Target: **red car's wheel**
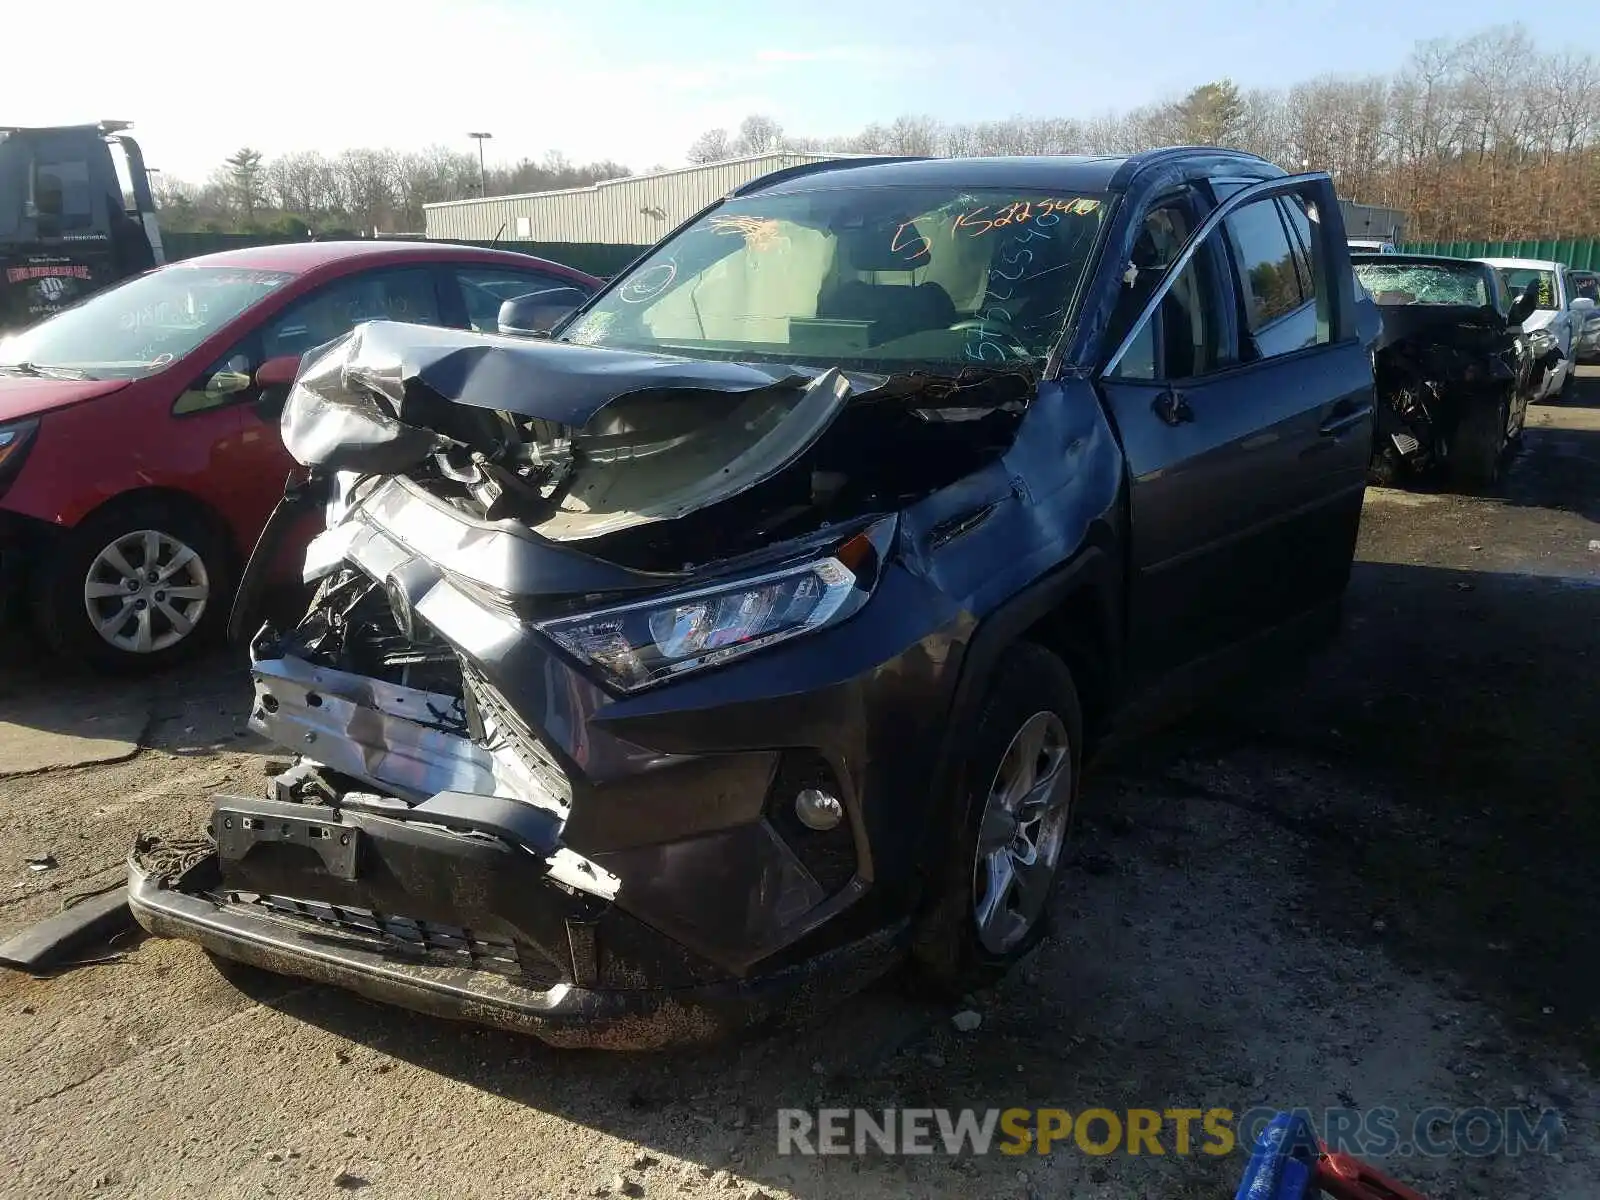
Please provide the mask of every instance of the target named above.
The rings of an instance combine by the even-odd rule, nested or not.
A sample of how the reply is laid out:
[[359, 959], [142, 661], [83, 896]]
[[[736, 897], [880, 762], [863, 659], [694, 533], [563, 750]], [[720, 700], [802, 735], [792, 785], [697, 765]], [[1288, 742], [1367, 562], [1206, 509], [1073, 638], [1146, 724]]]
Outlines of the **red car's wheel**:
[[147, 500], [98, 513], [65, 534], [43, 566], [33, 588], [35, 622], [53, 652], [103, 671], [138, 673], [162, 669], [198, 650], [225, 624], [229, 582], [224, 542], [202, 516], [180, 505]]

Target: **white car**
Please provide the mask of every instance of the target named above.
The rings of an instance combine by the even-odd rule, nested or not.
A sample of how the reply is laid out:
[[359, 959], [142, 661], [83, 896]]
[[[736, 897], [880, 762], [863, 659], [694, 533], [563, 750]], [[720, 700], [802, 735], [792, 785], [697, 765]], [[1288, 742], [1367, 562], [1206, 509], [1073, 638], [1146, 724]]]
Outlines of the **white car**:
[[1583, 333], [1587, 319], [1596, 312], [1595, 300], [1577, 295], [1577, 289], [1565, 265], [1554, 261], [1514, 258], [1483, 258], [1479, 260], [1494, 267], [1500, 272], [1513, 296], [1518, 295], [1531, 284], [1537, 284], [1538, 302], [1536, 309], [1523, 323], [1524, 331], [1547, 330], [1561, 351], [1561, 360], [1533, 398], [1535, 402], [1561, 396], [1575, 369], [1577, 344]]

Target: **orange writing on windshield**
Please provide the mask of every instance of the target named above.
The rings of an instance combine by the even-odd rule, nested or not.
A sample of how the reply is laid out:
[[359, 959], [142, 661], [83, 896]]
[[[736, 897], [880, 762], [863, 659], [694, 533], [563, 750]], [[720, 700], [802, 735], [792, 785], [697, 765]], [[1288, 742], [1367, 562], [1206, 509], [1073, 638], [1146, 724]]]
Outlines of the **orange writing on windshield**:
[[710, 219], [710, 226], [721, 234], [742, 234], [748, 247], [753, 250], [764, 250], [780, 244], [786, 244], [788, 239], [782, 236], [780, 225], [776, 219], [745, 216], [715, 216]]
[[1034, 200], [1017, 200], [1002, 206], [985, 206], [968, 210], [957, 215], [952, 222], [952, 234], [963, 231], [973, 238], [995, 229], [1029, 223], [1054, 224], [1061, 215], [1082, 216], [1094, 213], [1100, 206], [1100, 200], [1085, 198], [1064, 199], [1046, 198]]
[[930, 253], [932, 243], [927, 237], [918, 235], [914, 224], [909, 222], [898, 225], [892, 239], [890, 251], [910, 263]]

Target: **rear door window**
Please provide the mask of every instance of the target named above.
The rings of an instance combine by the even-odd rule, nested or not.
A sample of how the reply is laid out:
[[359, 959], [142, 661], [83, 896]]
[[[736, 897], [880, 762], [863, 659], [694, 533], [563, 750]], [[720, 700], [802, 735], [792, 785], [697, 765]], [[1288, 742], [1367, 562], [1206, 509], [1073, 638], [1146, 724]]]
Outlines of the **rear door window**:
[[286, 355], [298, 355], [350, 331], [357, 325], [370, 320], [386, 320], [431, 325], [440, 325], [440, 308], [432, 271], [427, 266], [364, 272], [337, 280], [301, 299], [269, 323], [262, 331], [261, 361]]
[[554, 288], [578, 286], [574, 281], [544, 272], [495, 266], [462, 265], [451, 268], [460, 289], [469, 326], [479, 332], [497, 332], [500, 305], [507, 300]]

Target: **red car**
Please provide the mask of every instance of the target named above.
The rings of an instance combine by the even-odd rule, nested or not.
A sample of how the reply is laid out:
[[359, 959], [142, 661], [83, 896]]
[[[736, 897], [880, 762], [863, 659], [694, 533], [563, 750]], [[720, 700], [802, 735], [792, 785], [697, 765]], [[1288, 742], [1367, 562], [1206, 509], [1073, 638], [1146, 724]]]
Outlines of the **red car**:
[[139, 275], [0, 342], [0, 583], [29, 599], [38, 631], [54, 652], [104, 669], [137, 671], [167, 665], [226, 624], [231, 587], [295, 465], [279, 440], [278, 415], [303, 353], [372, 318], [494, 330], [503, 300], [559, 286], [597, 291], [598, 279], [522, 253], [429, 243], [327, 242], [252, 248], [201, 257]]

